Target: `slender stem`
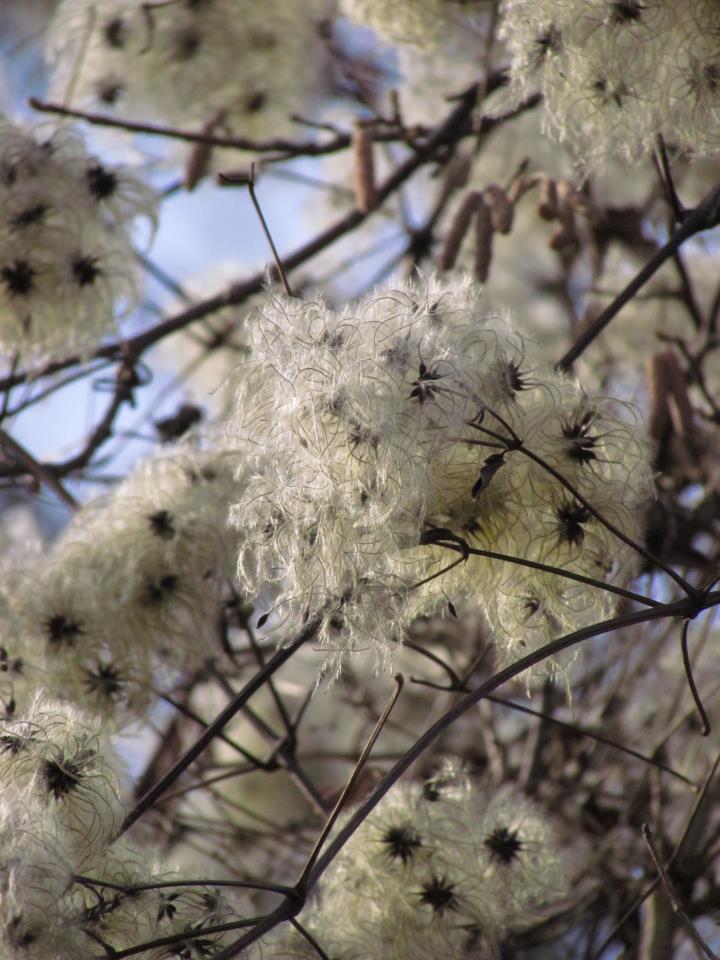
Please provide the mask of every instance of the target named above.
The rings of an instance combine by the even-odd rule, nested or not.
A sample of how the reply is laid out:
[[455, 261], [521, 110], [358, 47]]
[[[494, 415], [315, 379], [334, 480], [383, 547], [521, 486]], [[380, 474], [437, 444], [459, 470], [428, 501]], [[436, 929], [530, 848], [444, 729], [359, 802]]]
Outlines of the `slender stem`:
[[[489, 701], [554, 724], [580, 737], [591, 739], [631, 756], [657, 768], [682, 781], [695, 790], [697, 786], [692, 780], [665, 764], [606, 736], [582, 726], [562, 720], [546, 712], [539, 711], [511, 700], [491, 694], [486, 697]], [[411, 677], [411, 682], [439, 690], [466, 694], [469, 690], [466, 682], [462, 681], [452, 667], [434, 653], [410, 641], [404, 640], [403, 646], [408, 647], [442, 668], [448, 677], [450, 685], [445, 686], [429, 681]]]
[[257, 197], [255, 189], [255, 167], [254, 162], [251, 166], [249, 175], [218, 174], [218, 182], [222, 185], [232, 186], [238, 184], [246, 185], [252, 202], [266, 239], [271, 250], [276, 267], [286, 293], [288, 297], [293, 297], [282, 263]]
[[55, 493], [62, 502], [73, 511], [77, 509], [78, 505], [76, 500], [65, 488], [58, 477], [45, 465], [40, 463], [26, 450], [9, 435], [4, 430], [0, 430], [0, 444], [11, 458], [26, 468], [29, 473], [40, 483], [46, 486]]
[[668, 774], [682, 781], [695, 790], [699, 789], [697, 785], [687, 777], [665, 764], [652, 757], [639, 752], [600, 733], [592, 731], [585, 727], [564, 721], [550, 714], [538, 711], [510, 700], [493, 695], [489, 695], [487, 699], [491, 701], [523, 713], [534, 716], [561, 727], [580, 737], [591, 739], [631, 756]]
[[649, 551], [641, 544], [629, 537], [619, 528], [605, 517], [557, 470], [522, 444], [518, 449], [548, 472], [557, 480], [604, 526], [624, 543], [667, 574], [690, 596], [696, 596], [698, 592], [691, 584], [671, 567]]
[[159, 798], [213, 741], [218, 734], [247, 702], [282, 665], [316, 633], [321, 621], [319, 616], [311, 620], [289, 644], [279, 649], [240, 691], [234, 697], [198, 739], [173, 766], [164, 777], [149, 790], [144, 795], [127, 815], [117, 836], [121, 835], [152, 807]]
[[321, 960], [330, 960], [329, 956], [322, 948], [318, 942], [301, 923], [294, 918], [290, 918], [290, 922], [298, 931], [301, 935], [311, 946], [315, 951], [320, 959]]
[[[667, 869], [677, 858], [683, 846], [708, 795], [710, 787], [720, 765], [720, 754], [718, 754], [694, 802], [681, 834], [666, 864]], [[635, 900], [605, 938], [593, 956], [593, 960], [600, 960], [606, 949], [613, 941], [623, 926], [653, 892], [659, 884], [659, 879], [655, 878]]]
[[[626, 589], [557, 567], [528, 559], [472, 547], [462, 538], [453, 536], [451, 540], [436, 539], [423, 541], [434, 545], [461, 552], [467, 556], [478, 556], [522, 566], [565, 578], [588, 585], [649, 607], [662, 606], [661, 602]], [[436, 532], [440, 534], [444, 532], [442, 528], [438, 528]], [[461, 560], [465, 559], [464, 555]]]
[[285, 896], [291, 896], [295, 894], [293, 888], [282, 885], [230, 879], [200, 878], [157, 881], [140, 884], [121, 884], [79, 875], [73, 875], [72, 880], [85, 886], [105, 888], [131, 894], [149, 890], [184, 887], [229, 887], [273, 892]]
[[641, 828], [643, 838], [647, 846], [673, 909], [691, 939], [698, 949], [710, 960], [720, 960], [717, 954], [712, 951], [697, 931], [682, 905], [667, 870], [663, 864], [653, 840], [653, 836], [650, 826], [644, 822]]
[[602, 514], [557, 470], [545, 460], [527, 447], [521, 439], [504, 419], [488, 408], [488, 410], [510, 434], [510, 438], [472, 421], [468, 425], [474, 429], [505, 442], [508, 450], [521, 452], [551, 475], [608, 530], [624, 543], [667, 574], [690, 596], [699, 596], [699, 591], [671, 567], [653, 554], [645, 547], [628, 536]]
[[133, 956], [162, 947], [185, 943], [190, 943], [194, 940], [205, 939], [209, 936], [234, 930], [245, 928], [257, 922], [257, 919], [249, 918], [199, 928], [193, 931], [171, 935], [142, 943], [122, 950], [113, 951], [111, 960], [122, 960], [127, 957]]
[[667, 198], [676, 222], [681, 222], [686, 214], [687, 211], [681, 202], [677, 193], [663, 136], [660, 133], [657, 138], [657, 150], [656, 161], [660, 175], [661, 180], [667, 194]]
[[[190, 708], [168, 694], [162, 693], [158, 693], [159, 698], [163, 700], [184, 716], [193, 721], [204, 728], [207, 728], [208, 723], [199, 716]], [[262, 768], [264, 765], [262, 761], [257, 758], [239, 744], [220, 731], [217, 737], [240, 754], [250, 764], [255, 768]]]
[[700, 601], [689, 597], [648, 610], [636, 611], [586, 627], [553, 641], [500, 671], [479, 687], [461, 699], [424, 732], [408, 751], [402, 756], [338, 832], [307, 877], [302, 894], [297, 901], [286, 900], [259, 922], [257, 926], [218, 954], [215, 960], [231, 960], [281, 922], [297, 915], [303, 907], [305, 894], [311, 890], [344, 845], [405, 771], [460, 717], [503, 684], [546, 659], [586, 640], [636, 624], [671, 617], [681, 617], [695, 612], [699, 602], [704, 610], [720, 603], [720, 591], [714, 591], [703, 596]]
[[[178, 140], [215, 147], [223, 147], [251, 151], [255, 153], [282, 152], [294, 155], [317, 156], [335, 152], [348, 147], [351, 139], [350, 134], [338, 133], [330, 142], [322, 143], [275, 138], [263, 141], [237, 136], [219, 136], [203, 131], [189, 131], [171, 127], [133, 121], [93, 112], [70, 108], [57, 103], [40, 100], [36, 97], [30, 97], [28, 103], [34, 110], [82, 120], [92, 125], [123, 130], [127, 132]], [[402, 139], [401, 131], [391, 129], [377, 137], [390, 140]]]
[[703, 736], [708, 736], [711, 731], [711, 727], [708, 715], [703, 705], [695, 682], [688, 649], [688, 634], [690, 621], [686, 620], [683, 625], [681, 633], [681, 649], [684, 669], [693, 700], [700, 716], [703, 727], [702, 732]]
[[[0, 410], [0, 424], [5, 419], [8, 414], [8, 410], [10, 401], [11, 390], [9, 389], [3, 393], [2, 404]], [[9, 371], [11, 378], [17, 369], [20, 357], [20, 352], [16, 350], [13, 354]]]
[[672, 257], [685, 241], [697, 233], [717, 225], [718, 219], [718, 205], [720, 201], [720, 186], [715, 186], [696, 208], [689, 213], [668, 241], [648, 262], [630, 282], [577, 339], [572, 346], [557, 363], [557, 369], [568, 373], [575, 361], [599, 335], [626, 303], [630, 301], [634, 296], [668, 259]]
[[298, 891], [304, 890], [306, 880], [318, 858], [325, 842], [337, 820], [371, 752], [395, 705], [404, 685], [404, 678], [398, 673], [394, 678], [396, 687], [385, 709], [376, 724], [353, 770], [323, 828], [310, 854], [296, 885]]

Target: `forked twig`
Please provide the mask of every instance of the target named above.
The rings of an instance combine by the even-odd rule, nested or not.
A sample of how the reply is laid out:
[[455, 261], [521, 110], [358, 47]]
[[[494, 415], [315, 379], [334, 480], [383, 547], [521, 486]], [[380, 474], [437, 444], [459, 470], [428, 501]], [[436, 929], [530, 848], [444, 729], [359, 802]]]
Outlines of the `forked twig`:
[[289, 297], [293, 297], [281, 260], [255, 192], [255, 164], [252, 162], [249, 173], [219, 173], [217, 179], [219, 184], [225, 186], [246, 185], [252, 202], [266, 239], [271, 250], [275, 265], [286, 293]]
[[309, 856], [296, 885], [296, 889], [300, 894], [304, 893], [308, 876], [310, 875], [326, 840], [333, 828], [362, 770], [377, 739], [385, 725], [395, 705], [404, 685], [404, 678], [397, 673], [394, 677], [396, 687], [385, 709], [376, 724], [352, 772], [328, 818]]

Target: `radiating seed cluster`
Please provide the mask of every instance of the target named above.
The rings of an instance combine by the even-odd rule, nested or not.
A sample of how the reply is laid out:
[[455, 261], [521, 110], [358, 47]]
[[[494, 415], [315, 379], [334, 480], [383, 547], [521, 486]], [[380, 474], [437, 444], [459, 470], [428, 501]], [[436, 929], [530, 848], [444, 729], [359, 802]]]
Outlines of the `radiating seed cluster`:
[[[66, 899], [78, 928], [85, 932], [85, 944], [91, 944], [94, 935], [117, 952], [184, 934], [193, 934], [192, 940], [151, 947], [136, 954], [143, 960], [164, 960], [167, 956], [185, 960], [215, 956], [237, 936], [237, 931], [217, 931], [216, 927], [239, 921], [243, 915], [238, 910], [247, 906], [241, 899], [232, 897], [233, 890], [208, 883], [183, 883], [196, 879], [160, 866], [144, 851], [134, 849], [120, 840], [104, 852], [92, 866], [93, 885], [75, 884], [68, 892]], [[93, 955], [86, 946], [86, 953], [74, 955], [90, 959]], [[103, 881], [113, 885], [104, 888]]]
[[[485, 609], [500, 643], [517, 651], [607, 615], [613, 604], [603, 590], [522, 565], [529, 560], [605, 582], [623, 581], [633, 569], [633, 553], [587, 508], [587, 502], [628, 537], [640, 536], [642, 505], [650, 493], [650, 475], [643, 439], [628, 410], [622, 415], [609, 399], [585, 395], [577, 385], [553, 373], [534, 370], [529, 347], [513, 330], [507, 319], [484, 311], [479, 287], [468, 280], [421, 279], [393, 288], [377, 289], [356, 304], [336, 313], [321, 302], [273, 298], [251, 321], [252, 355], [241, 375], [231, 429], [250, 449], [249, 479], [237, 493], [230, 517], [244, 533], [238, 568], [244, 586], [255, 593], [274, 583], [277, 599], [272, 621], [285, 632], [309, 618], [320, 617], [319, 637], [336, 667], [345, 651], [372, 646], [382, 660], [413, 617], [437, 613], [450, 602], [466, 601]], [[518, 563], [464, 554], [464, 546], [514, 557]], [[541, 460], [532, 460], [517, 441]]]
[[[154, 866], [149, 856], [115, 841], [126, 811], [121, 801], [117, 761], [101, 728], [101, 720], [64, 702], [55, 702], [39, 694], [18, 717], [0, 722], [0, 779], [4, 787], [0, 804], [0, 955], [17, 960], [41, 957], [56, 960], [91, 960], [100, 941], [112, 952], [177, 934], [208, 929], [208, 934], [197, 939], [197, 948], [204, 947], [207, 953], [181, 954], [177, 956], [207, 955], [211, 947], [220, 946], [221, 940], [211, 927], [239, 917], [220, 890], [210, 883], [184, 887], [180, 876]], [[142, 957], [159, 959], [164, 953], [143, 950]], [[177, 884], [157, 889], [158, 880]]]
[[104, 848], [119, 826], [123, 815], [116, 761], [112, 757], [107, 737], [101, 735], [99, 718], [94, 718], [70, 704], [51, 701], [41, 693], [32, 699], [23, 713], [0, 724], [0, 783], [17, 793], [18, 801], [29, 806], [37, 805], [43, 822], [51, 823], [65, 851], [72, 854], [76, 862], [91, 857]]
[[[424, 958], [497, 957], [498, 941], [510, 932], [530, 924], [542, 906], [563, 896], [563, 875], [553, 832], [545, 815], [508, 789], [487, 800], [457, 762], [450, 760], [439, 774], [424, 784], [401, 784], [386, 796], [355, 833], [320, 882], [317, 901], [298, 918], [330, 957], [392, 957], [398, 960]], [[298, 933], [291, 933], [282, 942], [263, 946], [264, 958], [317, 956]]]
[[501, 34], [512, 55], [512, 86], [520, 96], [540, 85], [545, 98], [548, 126], [558, 140], [566, 141], [589, 167], [616, 153], [630, 160], [653, 150], [660, 133], [670, 147], [697, 157], [716, 152], [720, 144], [720, 14], [715, 0], [690, 0], [682, 5], [666, 0], [504, 0]]
[[233, 550], [226, 526], [226, 513], [233, 482], [233, 470], [222, 455], [187, 454], [159, 456], [142, 463], [109, 497], [90, 503], [80, 510], [46, 560], [36, 565], [26, 564], [13, 571], [9, 585], [9, 615], [3, 630], [4, 669], [0, 689], [5, 714], [13, 715], [35, 685], [119, 721], [142, 712], [164, 669], [186, 668], [206, 658], [216, 635], [225, 584], [232, 571]]
[[80, 137], [66, 128], [28, 130], [4, 120], [0, 124], [0, 205], [4, 213], [0, 225], [0, 353], [45, 356], [59, 350], [68, 351], [97, 343], [98, 339], [115, 328], [116, 317], [128, 312], [136, 299], [136, 279], [130, 231], [138, 216], [154, 221], [155, 199], [153, 192], [128, 172], [105, 164], [88, 154]]
[[214, 121], [220, 132], [229, 129], [246, 136], [275, 136], [288, 125], [288, 119], [315, 87], [318, 62], [322, 59], [321, 22], [327, 3], [323, 0], [295, 3], [273, 0], [259, 5], [251, 0], [182, 0], [169, 4], [140, 4], [133, 0], [66, 0], [60, 5], [48, 39], [47, 53], [54, 70], [51, 90], [55, 96], [117, 112], [124, 117], [139, 117], [190, 126]]

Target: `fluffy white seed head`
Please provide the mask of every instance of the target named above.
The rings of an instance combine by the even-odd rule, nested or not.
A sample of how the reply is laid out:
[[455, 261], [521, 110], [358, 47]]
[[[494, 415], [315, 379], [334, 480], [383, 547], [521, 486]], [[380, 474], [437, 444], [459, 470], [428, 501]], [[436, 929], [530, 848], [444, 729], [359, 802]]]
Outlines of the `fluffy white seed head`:
[[[301, 922], [331, 957], [391, 956], [401, 960], [419, 958], [495, 957], [500, 938], [527, 925], [542, 906], [563, 896], [564, 882], [554, 834], [546, 815], [510, 790], [489, 802], [459, 763], [451, 759], [440, 773], [423, 784], [399, 784], [384, 798], [352, 836], [319, 884], [317, 902], [301, 915]], [[301, 937], [292, 933], [267, 948], [271, 957], [312, 956]]]
[[186, 2], [142, 7], [133, 0], [63, 0], [48, 37], [47, 56], [53, 66], [52, 94], [105, 110], [117, 110], [123, 116], [147, 118], [190, 126], [221, 117], [223, 126], [245, 136], [275, 136], [289, 125], [290, 114], [298, 112], [317, 81], [316, 66], [324, 53], [318, 27], [328, 4], [323, 0], [292, 4], [277, 0], [259, 6], [251, 0], [215, 0], [209, 3]]
[[36, 807], [38, 812], [37, 830], [53, 836], [71, 861], [78, 866], [104, 848], [116, 832], [124, 815], [117, 765], [106, 738], [101, 732], [99, 720], [67, 703], [52, 701], [39, 694], [23, 713], [12, 719], [3, 721], [0, 734], [0, 778], [17, 792], [16, 802]]
[[[512, 599], [519, 621], [528, 599], [526, 559], [604, 581], [623, 580], [633, 568], [632, 553], [554, 476], [552, 468], [629, 537], [641, 533], [641, 506], [651, 489], [644, 441], [636, 423], [604, 397], [590, 397], [555, 373], [535, 371], [524, 342], [506, 318], [485, 311], [479, 288], [468, 279], [444, 282], [432, 277], [374, 291], [358, 303], [335, 313], [322, 302], [271, 298], [250, 322], [252, 356], [243, 368], [230, 429], [249, 449], [248, 479], [236, 496], [230, 518], [244, 532], [238, 570], [245, 588], [255, 593], [272, 584], [277, 598], [272, 622], [285, 633], [310, 617], [320, 616], [319, 638], [336, 667], [344, 652], [370, 646], [382, 661], [413, 617], [435, 613], [451, 601], [470, 599], [488, 614], [501, 642], [512, 646], [535, 635], [533, 630], [504, 633], [497, 609], [498, 590]], [[563, 610], [550, 632], [583, 624], [586, 617], [603, 616], [609, 606], [602, 591], [583, 586], [582, 601], [553, 599]], [[462, 544], [518, 558], [518, 565], [471, 555], [462, 561]], [[513, 445], [515, 434], [543, 461], [539, 464]]]
[[8, 662], [21, 655], [25, 666], [16, 684], [36, 682], [54, 695], [78, 702], [119, 722], [145, 710], [153, 689], [167, 673], [202, 661], [217, 642], [217, 627], [225, 586], [232, 573], [234, 550], [225, 518], [234, 484], [234, 465], [225, 454], [204, 454], [187, 451], [143, 460], [112, 494], [87, 504], [78, 512], [43, 562], [14, 571], [10, 624], [15, 646], [6, 648]]
[[408, 44], [423, 48], [442, 46], [449, 48], [457, 44], [468, 31], [479, 31], [486, 22], [493, 4], [487, 0], [472, 0], [458, 4], [449, 0], [402, 0], [389, 4], [381, 0], [342, 0], [341, 7], [343, 13], [350, 19], [377, 32], [381, 37], [399, 44]]
[[720, 108], [720, 64], [717, 53], [718, 8], [707, 0], [693, 0], [681, 9], [671, 0], [593, 0], [589, 2], [570, 0], [505, 0], [500, 34], [511, 54], [512, 87], [519, 96], [538, 86], [544, 91], [549, 129], [558, 140], [567, 142], [587, 166], [597, 165], [613, 154], [632, 160], [653, 150], [659, 133], [671, 147], [696, 157], [718, 152], [718, 112]]
[[141, 214], [153, 221], [156, 205], [152, 191], [124, 170], [108, 167], [87, 153], [81, 139], [65, 128], [27, 130], [4, 120], [0, 124], [0, 202], [5, 213], [0, 231], [0, 351], [43, 356], [86, 347], [114, 329], [116, 321], [135, 305], [137, 290], [130, 232], [133, 223]]

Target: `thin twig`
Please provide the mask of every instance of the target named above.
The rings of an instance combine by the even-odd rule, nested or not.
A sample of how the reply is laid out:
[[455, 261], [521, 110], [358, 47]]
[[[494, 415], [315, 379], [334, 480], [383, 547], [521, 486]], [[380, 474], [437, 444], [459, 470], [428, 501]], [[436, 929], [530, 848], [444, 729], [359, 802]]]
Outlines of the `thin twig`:
[[4, 430], [0, 429], [0, 445], [13, 460], [24, 467], [41, 484], [46, 486], [56, 494], [61, 501], [73, 511], [77, 509], [78, 504], [74, 497], [67, 491], [58, 477], [49, 469], [45, 465], [40, 463]]
[[318, 838], [309, 856], [296, 885], [296, 889], [300, 892], [304, 891], [307, 878], [311, 873], [326, 840], [333, 828], [374, 746], [392, 711], [403, 688], [404, 678], [399, 674], [395, 674], [394, 679], [396, 687], [385, 709], [375, 725], [372, 732]]
[[513, 701], [490, 694], [487, 699], [517, 711], [543, 719], [579, 736], [594, 740], [618, 751], [622, 752], [656, 768], [684, 782], [695, 790], [699, 789], [697, 785], [687, 777], [665, 764], [652, 757], [639, 752], [602, 734], [591, 730], [585, 727], [562, 720], [550, 714], [540, 712]]
[[[158, 696], [170, 705], [176, 710], [202, 727], [207, 729], [208, 723], [199, 716], [189, 707], [168, 694], [160, 692]], [[262, 761], [255, 757], [248, 751], [238, 743], [220, 731], [217, 737], [240, 754], [247, 761], [256, 768], [261, 769], [265, 766]]]
[[[108, 344], [95, 350], [89, 359], [138, 357], [146, 350], [167, 336], [184, 328], [194, 321], [229, 306], [235, 306], [262, 290], [266, 277], [263, 270], [244, 281], [232, 284], [223, 292], [192, 305], [150, 329], [128, 339]], [[437, 126], [419, 150], [398, 166], [378, 188], [378, 204], [380, 205], [420, 168], [436, 159], [436, 153], [469, 133], [469, 118], [475, 102], [473, 86], [460, 97], [450, 114]], [[285, 270], [290, 270], [304, 263], [364, 222], [368, 216], [354, 209], [284, 259]], [[29, 380], [48, 376], [81, 362], [77, 354], [50, 362], [40, 369], [21, 371], [0, 380], [0, 391]], [[533, 97], [507, 114], [492, 118], [484, 117], [482, 123], [489, 130], [527, 109], [537, 101]], [[497, 88], [503, 81], [502, 74], [498, 76], [489, 92]]]
[[641, 827], [642, 836], [647, 846], [673, 909], [692, 941], [709, 960], [720, 960], [717, 954], [712, 951], [697, 931], [682, 905], [667, 870], [663, 864], [653, 840], [653, 835], [650, 827], [645, 821]]
[[[706, 799], [711, 785], [720, 764], [720, 754], [718, 754], [695, 800], [680, 837], [666, 863], [666, 869], [676, 860]], [[593, 960], [600, 960], [607, 947], [611, 944], [624, 925], [642, 905], [658, 886], [660, 878], [655, 878], [628, 908], [620, 919], [604, 939], [593, 956]]]
[[299, 634], [287, 645], [278, 650], [270, 659], [234, 697], [207, 728], [200, 737], [173, 766], [163, 778], [144, 794], [123, 821], [118, 836], [122, 835], [142, 816], [149, 810], [162, 795], [212, 742], [217, 735], [269, 678], [309, 640], [314, 636], [321, 622], [321, 617], [317, 616], [307, 624]]
[[[281, 152], [293, 155], [318, 156], [348, 148], [351, 139], [350, 134], [338, 134], [330, 142], [296, 141], [280, 138], [275, 138], [263, 141], [237, 136], [219, 136], [202, 131], [189, 131], [153, 124], [132, 121], [107, 115], [67, 107], [60, 104], [41, 100], [32, 96], [28, 102], [30, 107], [38, 111], [82, 120], [92, 125], [123, 130], [127, 132], [160, 137], [216, 147], [232, 148], [255, 153]], [[402, 138], [401, 131], [391, 130], [379, 135], [378, 139], [398, 140]]]
[[318, 942], [300, 922], [295, 918], [290, 918], [290, 922], [298, 931], [301, 935], [311, 946], [315, 951], [320, 959], [321, 960], [330, 960], [329, 956], [322, 948]]
[[720, 198], [720, 186], [715, 186], [694, 210], [690, 212], [667, 242], [648, 262], [629, 283], [586, 329], [557, 363], [557, 369], [568, 373], [575, 361], [599, 335], [622, 308], [681, 246], [688, 239], [698, 233], [716, 226], [718, 221]]
[[274, 892], [284, 896], [293, 895], [293, 888], [282, 885], [232, 879], [202, 878], [164, 880], [135, 884], [121, 884], [106, 880], [97, 879], [80, 875], [72, 875], [71, 880], [85, 886], [106, 888], [130, 894], [156, 889], [205, 886], [238, 888]]
[[688, 212], [681, 202], [677, 193], [663, 136], [660, 133], [657, 138], [657, 152], [655, 159], [663, 186], [667, 194], [667, 198], [674, 216], [675, 222], [680, 223]]
[[276, 267], [286, 293], [290, 297], [294, 297], [289, 285], [284, 268], [258, 200], [255, 189], [255, 166], [252, 162], [249, 174], [229, 174], [219, 173], [217, 179], [220, 185], [232, 186], [240, 184], [246, 186], [266, 239], [271, 250]]
[[472, 421], [467, 424], [472, 428], [497, 439], [505, 444], [509, 452], [516, 451], [523, 453], [547, 472], [555, 479], [610, 532], [633, 550], [663, 571], [672, 579], [690, 596], [697, 596], [699, 591], [671, 567], [652, 553], [644, 546], [631, 538], [594, 507], [592, 503], [583, 496], [576, 487], [548, 462], [528, 448], [505, 419], [489, 408], [485, 408], [511, 436], [507, 437], [480, 424]]
[[190, 943], [194, 940], [205, 939], [209, 936], [234, 930], [246, 928], [258, 922], [252, 918], [248, 918], [204, 927], [199, 927], [193, 931], [175, 934], [145, 942], [119, 951], [113, 951], [112, 956], [113, 960], [119, 960], [158, 948], [176, 945], [184, 943]]
[[[0, 424], [5, 419], [8, 414], [8, 410], [10, 401], [11, 390], [9, 389], [3, 393], [2, 404], [0, 411]], [[18, 366], [20, 356], [20, 352], [16, 350], [13, 354], [10, 366], [10, 376], [13, 376]]]
[[458, 551], [464, 554], [462, 560], [469, 556], [477, 556], [527, 567], [588, 585], [649, 607], [661, 606], [661, 602], [618, 586], [594, 579], [568, 570], [525, 558], [472, 547], [461, 537], [444, 528], [430, 528], [422, 534], [421, 543]]
[[711, 727], [709, 719], [700, 697], [694, 678], [688, 648], [688, 634], [690, 621], [686, 620], [683, 624], [681, 635], [681, 647], [683, 664], [689, 688], [703, 726], [702, 732], [703, 736], [708, 736], [711, 731]]
[[[665, 764], [652, 757], [635, 750], [598, 732], [593, 731], [586, 727], [560, 719], [550, 714], [495, 695], [487, 695], [488, 700], [519, 712], [547, 721], [571, 732], [577, 736], [588, 738], [617, 750], [655, 767], [684, 782], [694, 790], [698, 789], [697, 785], [687, 777]], [[403, 640], [403, 646], [413, 650], [442, 668], [451, 682], [445, 686], [429, 681], [413, 677], [409, 678], [413, 683], [448, 692], [467, 693], [469, 689], [466, 682], [462, 681], [452, 667], [436, 654], [411, 641]]]
[[689, 597], [652, 609], [628, 613], [573, 632], [542, 647], [500, 671], [454, 705], [423, 733], [407, 752], [402, 756], [338, 832], [306, 878], [304, 886], [297, 901], [287, 900], [265, 917], [257, 926], [218, 954], [215, 960], [231, 960], [281, 922], [297, 915], [303, 907], [306, 893], [311, 890], [348, 840], [402, 775], [453, 723], [500, 686], [546, 659], [589, 639], [639, 623], [684, 615], [699, 604], [706, 609], [720, 604], [720, 591], [713, 591], [698, 599]]

